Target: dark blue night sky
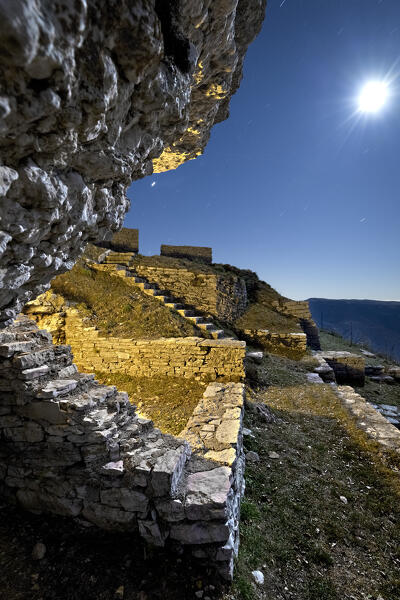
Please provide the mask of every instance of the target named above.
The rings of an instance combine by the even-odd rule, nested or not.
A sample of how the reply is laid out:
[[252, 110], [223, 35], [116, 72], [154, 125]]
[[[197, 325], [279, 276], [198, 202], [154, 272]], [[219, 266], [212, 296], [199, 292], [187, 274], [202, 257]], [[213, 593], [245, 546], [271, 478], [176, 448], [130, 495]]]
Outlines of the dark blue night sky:
[[[148, 177], [133, 184], [129, 191], [132, 207], [125, 220], [125, 226], [140, 228], [140, 246], [142, 254], [157, 254], [161, 243], [213, 246], [215, 261], [252, 269], [284, 295], [297, 299], [312, 297], [400, 300], [400, 211], [399, 207], [400, 167], [400, 0], [270, 0], [262, 32], [248, 50], [241, 87], [232, 100], [230, 119], [214, 128], [204, 155], [172, 172]], [[376, 114], [360, 115], [357, 111], [357, 99], [361, 86], [370, 79], [389, 81], [390, 96], [383, 110]]]

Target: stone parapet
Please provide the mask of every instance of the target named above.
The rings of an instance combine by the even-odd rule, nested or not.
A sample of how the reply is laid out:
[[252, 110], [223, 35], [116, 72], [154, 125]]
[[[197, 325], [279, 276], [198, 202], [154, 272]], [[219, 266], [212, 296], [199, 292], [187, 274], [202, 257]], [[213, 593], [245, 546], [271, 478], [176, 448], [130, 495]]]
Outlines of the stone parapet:
[[183, 246], [161, 245], [160, 252], [160, 256], [167, 256], [176, 258], [180, 258], [198, 261], [210, 264], [212, 263], [212, 247], [190, 246]]
[[287, 316], [297, 317], [299, 319], [312, 319], [311, 315], [308, 301], [303, 301], [287, 300], [281, 299], [278, 301], [273, 301], [272, 304], [277, 311]]
[[97, 246], [111, 250], [117, 252], [130, 252], [137, 253], [139, 250], [139, 229], [127, 228], [123, 227], [121, 230], [113, 234], [112, 238], [108, 241], [96, 242]]
[[314, 350], [319, 350], [321, 349], [319, 337], [319, 331], [317, 326], [312, 317], [310, 310], [308, 301], [297, 301], [283, 298], [278, 301], [273, 301], [272, 304], [277, 311], [283, 315], [299, 319], [300, 325], [307, 337], [307, 345]]
[[134, 376], [154, 377], [158, 375], [191, 378], [208, 381], [218, 380], [239, 381], [245, 377], [244, 366], [245, 342], [234, 340], [210, 340], [196, 337], [180, 338], [163, 338], [152, 340], [135, 340], [101, 336], [94, 327], [85, 327], [77, 311], [70, 308], [66, 317], [65, 326], [66, 340], [71, 346], [76, 364], [83, 370], [94, 370], [112, 373], [124, 373]]
[[250, 342], [256, 343], [267, 351], [272, 353], [297, 356], [305, 353], [307, 349], [307, 338], [305, 333], [278, 333], [263, 329], [253, 330], [248, 329], [243, 331], [244, 338]]
[[365, 360], [363, 356], [343, 351], [324, 351], [316, 353], [316, 355], [322, 357], [326, 362], [334, 371], [336, 380], [338, 384], [343, 385], [363, 386], [365, 382]]
[[[187, 440], [163, 434], [149, 420], [138, 417], [125, 392], [118, 392], [115, 387], [102, 385], [94, 381], [94, 376], [78, 373], [68, 346], [52, 346], [50, 334], [37, 328], [33, 321], [23, 318], [0, 334], [0, 492], [3, 497], [33, 512], [50, 512], [83, 520], [112, 531], [135, 531], [149, 543], [157, 546], [184, 545], [197, 557], [215, 567], [222, 576], [228, 579], [232, 577], [234, 556], [238, 546], [238, 526], [240, 498], [243, 491], [242, 417], [244, 394], [244, 384], [209, 385], [204, 395], [205, 403], [213, 402], [216, 410], [215, 419], [215, 446], [210, 438], [206, 452], [196, 446], [194, 456]], [[222, 454], [208, 455], [212, 448], [218, 452], [231, 449], [236, 455], [227, 461]]]

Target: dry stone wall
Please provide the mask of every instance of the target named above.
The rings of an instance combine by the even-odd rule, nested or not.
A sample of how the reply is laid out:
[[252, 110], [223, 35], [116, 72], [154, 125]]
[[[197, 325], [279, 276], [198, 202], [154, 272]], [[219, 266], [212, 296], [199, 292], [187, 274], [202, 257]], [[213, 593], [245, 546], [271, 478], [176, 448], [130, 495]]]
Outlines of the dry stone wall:
[[243, 333], [244, 337], [250, 342], [254, 342], [269, 352], [291, 356], [291, 355], [296, 356], [305, 354], [307, 349], [307, 341], [306, 334], [302, 333], [277, 333], [266, 330], [258, 329], [260, 330], [244, 330]]
[[337, 394], [343, 404], [356, 421], [358, 427], [363, 430], [368, 436], [376, 441], [386, 449], [394, 450], [395, 452], [400, 453], [400, 431], [392, 424], [377, 410], [361, 396], [355, 392], [353, 388], [349, 386], [342, 385], [337, 387]]
[[243, 341], [225, 339], [213, 340], [196, 337], [178, 338], [163, 338], [152, 340], [138, 340], [110, 337], [102, 337], [96, 328], [87, 326], [75, 308], [67, 306], [64, 299], [56, 295], [47, 293], [42, 302], [37, 299], [26, 307], [27, 314], [41, 326], [45, 326], [58, 342], [70, 344], [76, 365], [83, 371], [99, 371], [111, 373], [124, 373], [129, 375], [150, 377], [159, 375], [176, 377], [180, 376], [207, 381], [221, 380], [226, 381], [242, 381], [245, 375], [244, 364], [246, 345]]
[[181, 246], [161, 245], [160, 252], [160, 256], [166, 256], [186, 259], [198, 261], [205, 263], [212, 264], [212, 248], [208, 247], [190, 246]]
[[67, 313], [65, 328], [67, 342], [71, 345], [77, 365], [83, 370], [95, 370], [113, 373], [124, 373], [134, 376], [154, 377], [158, 375], [169, 376], [179, 376], [208, 381], [218, 380], [231, 381], [240, 381], [245, 377], [244, 368], [245, 342], [234, 340], [211, 340], [193, 337], [183, 338], [162, 338], [154, 340], [134, 340], [100, 336], [98, 331], [92, 327], [85, 327], [76, 311], [72, 309]]
[[137, 253], [139, 250], [139, 229], [127, 228], [123, 227], [122, 229], [117, 232], [113, 234], [111, 241], [100, 241], [96, 243], [96, 245], [116, 252], [132, 252]]
[[180, 269], [148, 266], [134, 263], [133, 268], [138, 275], [144, 277], [161, 288], [172, 292], [175, 297], [203, 312], [214, 316], [226, 322], [232, 322], [244, 313], [247, 305], [247, 294], [245, 280], [234, 275], [218, 275], [211, 273], [200, 273], [186, 269]]
[[363, 386], [365, 382], [365, 360], [363, 356], [343, 351], [323, 351], [316, 354], [323, 358], [329, 366], [333, 369], [337, 383], [343, 385]]
[[276, 309], [280, 313], [285, 315], [295, 317], [299, 319], [311, 319], [311, 313], [310, 313], [308, 301], [300, 301], [280, 299], [280, 301], [273, 301], [272, 304]]
[[318, 327], [312, 318], [308, 301], [296, 301], [282, 298], [278, 301], [271, 302], [272, 304], [277, 311], [284, 315], [294, 317], [299, 319], [299, 322], [303, 330], [307, 337], [307, 343], [310, 348], [314, 350], [321, 350]]
[[187, 440], [162, 434], [149, 420], [138, 417], [126, 394], [113, 387], [98, 384], [92, 375], [78, 374], [68, 346], [53, 346], [49, 332], [38, 330], [33, 322], [24, 317], [0, 333], [0, 494], [33, 512], [50, 512], [87, 521], [109, 530], [138, 532], [148, 543], [158, 546], [167, 546], [171, 543], [186, 546], [196, 557], [204, 559], [228, 579], [232, 578], [234, 557], [237, 550], [240, 497], [243, 492], [242, 420], [244, 400], [244, 384], [211, 385], [205, 392], [206, 403], [214, 401], [216, 412], [214, 418], [217, 442], [221, 439], [225, 450], [232, 450], [227, 461], [221, 453], [208, 459], [200, 449], [193, 456]]
[[244, 56], [248, 45], [259, 31], [264, 16], [265, 0], [176, 0], [170, 2], [82, 0], [26, 0], [0, 3], [0, 79], [1, 83], [0, 174], [1, 213], [0, 254], [0, 323], [10, 322], [30, 298], [44, 292], [53, 277], [71, 268], [88, 243], [108, 238], [120, 228], [129, 205], [125, 190], [131, 182], [151, 173], [156, 159], [156, 171], [167, 170], [201, 154], [208, 140], [211, 127], [228, 116], [229, 101], [239, 84]]

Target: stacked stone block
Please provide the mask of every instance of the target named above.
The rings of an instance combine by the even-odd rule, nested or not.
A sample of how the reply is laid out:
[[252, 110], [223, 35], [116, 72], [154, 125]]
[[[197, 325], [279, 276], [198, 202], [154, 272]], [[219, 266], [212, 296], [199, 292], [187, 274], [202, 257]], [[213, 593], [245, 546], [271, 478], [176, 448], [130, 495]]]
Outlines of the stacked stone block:
[[224, 381], [241, 381], [245, 378], [244, 363], [246, 345], [243, 341], [228, 339], [206, 339], [198, 337], [174, 338], [161, 338], [153, 340], [140, 340], [112, 337], [102, 337], [97, 329], [86, 325], [75, 308], [68, 306], [66, 302], [56, 301], [60, 298], [49, 293], [30, 303], [26, 308], [26, 313], [40, 325], [48, 327], [55, 338], [71, 345], [76, 364], [82, 371], [99, 371], [111, 373], [123, 373], [134, 376], [154, 377], [158, 375], [175, 377], [179, 376], [207, 381], [219, 380]]
[[334, 371], [336, 380], [338, 384], [342, 385], [363, 386], [365, 382], [365, 360], [362, 356], [348, 352], [340, 351], [326, 351], [318, 353]]
[[50, 334], [40, 330], [26, 317], [0, 332], [0, 493], [6, 498], [33, 512], [51, 512], [88, 521], [109, 530], [138, 532], [149, 544], [164, 546], [172, 543], [186, 545], [195, 556], [204, 559], [228, 579], [232, 577], [233, 559], [238, 541], [237, 533], [240, 496], [243, 490], [243, 467], [241, 437], [241, 426], [244, 392], [244, 385], [215, 388], [219, 401], [227, 407], [221, 419], [228, 418], [229, 408], [241, 410], [235, 413], [237, 438], [229, 437], [229, 444], [237, 456], [227, 467], [216, 457], [211, 460], [201, 452], [191, 458], [191, 449], [187, 440], [163, 434], [149, 420], [138, 417], [126, 394], [95, 382], [93, 375], [78, 374], [68, 346], [52, 346]]
[[125, 228], [123, 227], [120, 231], [114, 233], [110, 241], [104, 241], [95, 243], [97, 246], [111, 250], [117, 252], [127, 252], [138, 253], [139, 249], [139, 229]]
[[307, 339], [305, 333], [281, 333], [271, 332], [265, 329], [251, 330], [248, 329], [243, 332], [245, 339], [260, 346], [268, 352], [279, 354], [299, 356], [306, 353], [307, 347]]
[[113, 373], [125, 373], [129, 375], [151, 377], [159, 375], [172, 377], [177, 376], [208, 381], [216, 380], [239, 381], [245, 377], [244, 368], [245, 342], [234, 340], [211, 340], [193, 337], [181, 338], [162, 338], [154, 340], [134, 340], [111, 337], [102, 337], [94, 327], [85, 327], [76, 309], [70, 309], [67, 314], [65, 324], [66, 340], [71, 345], [76, 362], [81, 370], [95, 370]]
[[160, 256], [167, 256], [177, 258], [181, 258], [209, 264], [213, 263], [212, 262], [212, 248], [208, 247], [192, 246], [183, 246], [161, 245], [160, 252]]
[[317, 326], [312, 317], [309, 307], [308, 301], [296, 301], [288, 299], [280, 299], [279, 301], [275, 301], [272, 303], [275, 309], [282, 314], [288, 316], [298, 318], [300, 325], [307, 337], [307, 345], [314, 350], [319, 350], [321, 349], [319, 337], [319, 331]]
[[343, 404], [355, 420], [359, 428], [365, 431], [368, 436], [378, 442], [383, 448], [393, 450], [400, 454], [400, 431], [392, 424], [377, 410], [361, 396], [355, 392], [353, 388], [349, 386], [339, 386], [337, 389], [337, 394]]

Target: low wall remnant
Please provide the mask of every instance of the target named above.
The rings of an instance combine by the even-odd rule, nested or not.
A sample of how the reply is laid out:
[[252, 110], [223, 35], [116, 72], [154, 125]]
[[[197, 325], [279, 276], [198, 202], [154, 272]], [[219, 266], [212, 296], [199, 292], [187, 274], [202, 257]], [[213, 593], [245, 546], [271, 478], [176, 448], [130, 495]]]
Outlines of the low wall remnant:
[[48, 512], [78, 518], [112, 531], [137, 531], [148, 543], [158, 546], [166, 546], [172, 541], [188, 548], [194, 556], [205, 560], [227, 579], [232, 579], [234, 557], [238, 543], [239, 504], [243, 489], [242, 423], [244, 400], [244, 385], [231, 383], [224, 385], [214, 384], [206, 388], [204, 400], [207, 404], [213, 400], [217, 411], [210, 432], [220, 446], [211, 446], [215, 450], [227, 450], [229, 461], [222, 452], [211, 455], [195, 449], [194, 456], [187, 440], [163, 434], [149, 420], [138, 417], [125, 392], [118, 392], [115, 387], [100, 385], [93, 376], [77, 372], [68, 346], [53, 346], [50, 333], [40, 330], [29, 318], [23, 317], [0, 333], [0, 492], [2, 496], [33, 512]]
[[77, 309], [61, 302], [59, 296], [48, 293], [25, 307], [27, 315], [36, 321], [40, 327], [47, 326], [57, 340], [70, 345], [77, 365], [83, 371], [99, 371], [109, 373], [122, 373], [133, 376], [153, 377], [158, 375], [175, 377], [179, 376], [207, 381], [241, 381], [245, 378], [244, 363], [246, 345], [244, 341], [225, 339], [206, 339], [198, 337], [146, 339], [130, 339], [102, 336], [96, 328], [85, 324]]
[[319, 353], [318, 353], [334, 371], [336, 380], [339, 385], [365, 386], [365, 360], [362, 356], [348, 352], [342, 351], [324, 351]]
[[133, 252], [137, 253], [139, 250], [139, 230], [130, 228], [122, 228], [121, 230], [113, 234], [111, 240], [98, 242], [96, 244], [97, 246], [111, 250], [115, 252]]
[[305, 333], [278, 333], [263, 329], [251, 330], [247, 329], [243, 331], [243, 336], [247, 341], [255, 343], [260, 346], [268, 352], [290, 356], [297, 356], [305, 354], [307, 349], [307, 339]]
[[355, 420], [358, 427], [363, 430], [368, 436], [376, 441], [385, 448], [393, 450], [400, 454], [400, 431], [391, 423], [377, 410], [361, 396], [355, 392], [353, 388], [349, 386], [339, 386], [337, 389], [337, 394], [343, 404]]
[[165, 256], [185, 259], [203, 262], [208, 264], [212, 264], [212, 248], [208, 247], [192, 246], [184, 246], [161, 245], [160, 252], [160, 256]]

